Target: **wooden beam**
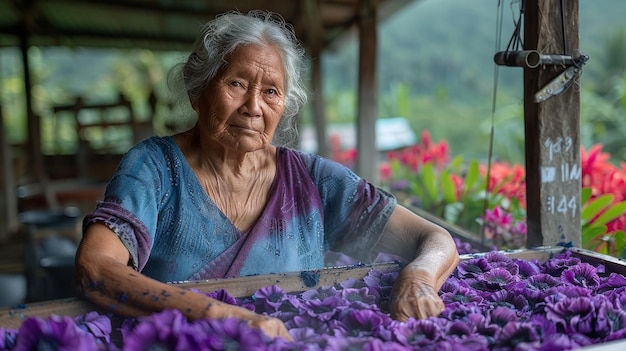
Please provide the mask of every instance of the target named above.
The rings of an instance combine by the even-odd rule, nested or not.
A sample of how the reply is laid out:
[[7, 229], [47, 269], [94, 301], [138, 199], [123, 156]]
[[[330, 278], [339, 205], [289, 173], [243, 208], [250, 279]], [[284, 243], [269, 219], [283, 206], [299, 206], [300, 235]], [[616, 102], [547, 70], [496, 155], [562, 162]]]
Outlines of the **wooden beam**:
[[312, 105], [313, 120], [316, 134], [317, 150], [317, 154], [326, 157], [330, 157], [330, 150], [326, 136], [325, 103], [323, 92], [321, 59], [324, 42], [324, 30], [320, 10], [320, 5], [319, 0], [304, 0], [303, 20], [306, 30], [306, 37], [309, 48], [312, 66], [311, 73]]
[[[536, 68], [524, 68], [524, 107], [528, 233], [527, 247], [532, 247], [544, 245], [572, 245], [578, 248], [581, 244], [580, 194], [581, 186], [580, 153], [580, 91], [574, 86], [562, 93], [541, 102], [535, 102], [535, 94], [566, 69], [561, 65], [541, 65]], [[546, 55], [551, 54], [572, 55], [579, 45], [579, 35], [578, 0], [557, 1], [553, 0], [527, 0], [524, 16], [524, 50], [535, 50]], [[561, 23], [562, 13], [565, 23]]]
[[356, 173], [374, 184], [379, 184], [378, 165], [378, 154], [376, 148], [376, 140], [375, 125], [377, 117], [377, 81], [376, 77], [377, 67], [377, 1], [373, 0], [361, 0], [359, 14], [359, 49], [358, 92], [357, 133], [357, 150]]

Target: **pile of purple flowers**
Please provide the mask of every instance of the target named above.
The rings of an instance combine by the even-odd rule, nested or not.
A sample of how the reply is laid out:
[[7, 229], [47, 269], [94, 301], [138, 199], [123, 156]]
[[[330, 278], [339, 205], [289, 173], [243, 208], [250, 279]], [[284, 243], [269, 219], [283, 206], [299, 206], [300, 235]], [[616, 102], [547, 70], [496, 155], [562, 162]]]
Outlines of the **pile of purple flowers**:
[[127, 318], [113, 329], [110, 317], [93, 312], [73, 319], [68, 317], [32, 318], [25, 320], [19, 330], [0, 330], [0, 350], [314, 350], [568, 350], [613, 340], [626, 338], [626, 278], [620, 274], [606, 272], [602, 265], [594, 266], [583, 261], [566, 251], [544, 262], [511, 258], [500, 252], [492, 251], [461, 262], [458, 268], [442, 287], [440, 294], [446, 305], [444, 312], [436, 318], [399, 322], [390, 318], [387, 307], [392, 284], [397, 276], [398, 269], [382, 270], [373, 269], [362, 279], [349, 279], [333, 286], [321, 287], [293, 295], [274, 285], [260, 289], [250, 298], [236, 299], [223, 290], [206, 294], [214, 298], [283, 320], [294, 340], [269, 339], [261, 332], [236, 319], [187, 321], [179, 311], [167, 310], [149, 317]]

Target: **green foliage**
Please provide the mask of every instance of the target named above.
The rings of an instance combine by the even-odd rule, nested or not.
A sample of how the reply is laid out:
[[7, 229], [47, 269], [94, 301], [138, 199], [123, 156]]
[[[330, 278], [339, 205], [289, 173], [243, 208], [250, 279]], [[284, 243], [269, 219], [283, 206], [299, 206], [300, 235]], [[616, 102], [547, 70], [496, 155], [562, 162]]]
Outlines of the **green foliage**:
[[438, 170], [431, 160], [423, 164], [418, 172], [410, 173], [402, 170], [402, 167], [397, 160], [391, 160], [393, 174], [404, 174], [408, 182], [407, 190], [416, 202], [415, 205], [443, 219], [448, 222], [480, 235], [480, 223], [478, 219], [482, 217], [486, 209], [492, 209], [499, 206], [517, 214], [521, 212], [518, 201], [512, 201], [499, 193], [500, 188], [510, 180], [508, 177], [500, 180], [492, 190], [487, 190], [487, 178], [481, 175], [479, 170], [480, 164], [476, 159], [470, 160], [466, 164], [462, 156], [457, 156], [443, 168]]
[[614, 194], [603, 194], [591, 200], [591, 194], [592, 190], [589, 188], [583, 188], [581, 192], [581, 202], [583, 205], [581, 210], [582, 232], [582, 247], [588, 249], [617, 257], [626, 258], [626, 234], [623, 230], [619, 230], [609, 233], [606, 224], [626, 213], [626, 200], [618, 203], [613, 202], [614, 198]]

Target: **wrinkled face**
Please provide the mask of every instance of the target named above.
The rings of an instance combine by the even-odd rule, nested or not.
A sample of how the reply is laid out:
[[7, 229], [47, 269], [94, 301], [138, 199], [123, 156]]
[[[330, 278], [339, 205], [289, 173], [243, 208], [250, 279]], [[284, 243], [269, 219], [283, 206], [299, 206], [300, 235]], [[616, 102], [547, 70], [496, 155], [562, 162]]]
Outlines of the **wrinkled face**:
[[282, 61], [277, 49], [272, 47], [254, 46], [242, 46], [226, 58], [227, 62], [204, 91], [194, 107], [199, 117], [198, 123], [204, 136], [220, 144], [227, 149], [232, 149], [242, 152], [250, 152], [269, 147], [278, 123], [284, 110], [285, 88], [285, 74]]

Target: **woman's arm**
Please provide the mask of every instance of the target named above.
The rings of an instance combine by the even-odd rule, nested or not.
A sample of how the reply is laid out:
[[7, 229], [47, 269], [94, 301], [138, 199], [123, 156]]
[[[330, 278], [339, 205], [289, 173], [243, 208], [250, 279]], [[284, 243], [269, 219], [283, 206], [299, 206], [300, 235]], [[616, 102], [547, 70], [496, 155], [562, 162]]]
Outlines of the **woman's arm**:
[[391, 313], [393, 318], [403, 321], [410, 317], [425, 318], [437, 315], [443, 311], [444, 305], [437, 293], [445, 281], [458, 265], [459, 257], [455, 244], [450, 234], [443, 228], [417, 215], [406, 208], [398, 205], [393, 212], [377, 247], [379, 251], [396, 255], [405, 259], [410, 263], [401, 271], [392, 291], [391, 304]]
[[259, 328], [271, 337], [278, 336], [292, 340], [281, 321], [254, 313], [244, 308], [228, 304], [174, 285], [159, 282], [140, 273], [128, 266], [130, 255], [115, 233], [102, 224], [93, 224], [87, 228], [77, 251], [75, 281], [80, 295], [105, 309], [124, 316], [136, 316], [145, 315], [165, 309], [179, 309], [188, 319], [213, 318], [221, 319], [231, 317], [247, 320], [251, 326]]

